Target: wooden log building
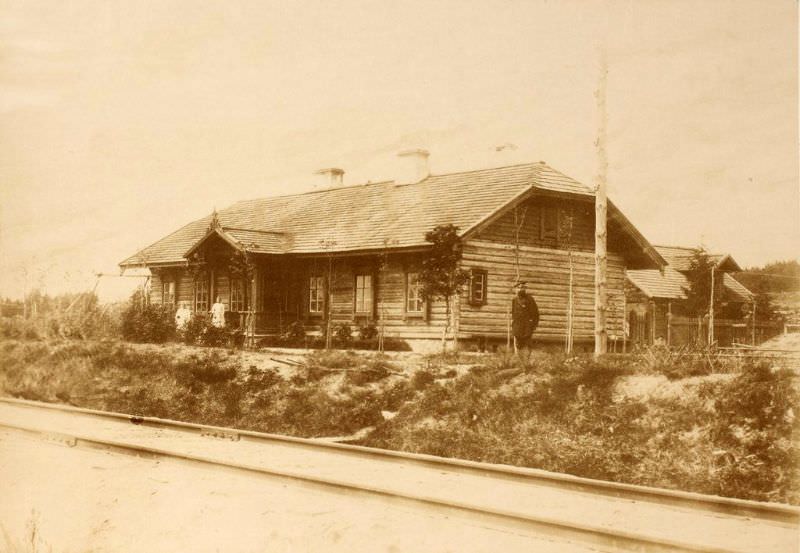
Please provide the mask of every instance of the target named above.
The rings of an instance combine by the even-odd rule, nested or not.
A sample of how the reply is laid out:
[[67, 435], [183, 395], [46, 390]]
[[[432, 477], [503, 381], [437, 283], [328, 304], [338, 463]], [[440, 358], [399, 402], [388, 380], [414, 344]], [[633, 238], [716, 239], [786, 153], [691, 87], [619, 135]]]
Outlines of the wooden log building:
[[[691, 262], [695, 249], [676, 246], [653, 246], [668, 264], [661, 270], [627, 270], [626, 297], [626, 314], [629, 326], [629, 340], [633, 346], [661, 343], [668, 345], [683, 345], [707, 339], [707, 321], [698, 321], [686, 308], [687, 292], [690, 286], [688, 276], [691, 270]], [[729, 346], [737, 334], [741, 337], [749, 334], [746, 319], [753, 312], [747, 309], [755, 300], [755, 295], [730, 274], [743, 270], [730, 254], [710, 254], [709, 258], [715, 274], [715, 312], [721, 316], [714, 327], [725, 327], [726, 332], [719, 332], [720, 345]], [[700, 331], [695, 330], [699, 324]]]
[[[563, 343], [570, 319], [575, 345], [593, 342], [594, 306], [594, 199], [593, 190], [541, 162], [441, 175], [428, 175], [426, 150], [404, 152], [411, 174], [402, 180], [343, 187], [341, 169], [321, 171], [330, 179], [326, 188], [305, 193], [243, 201], [185, 226], [120, 263], [121, 268], [146, 267], [151, 271], [151, 302], [174, 306], [183, 301], [195, 311], [208, 311], [216, 296], [227, 306], [232, 324], [242, 324], [249, 312], [257, 335], [281, 334], [292, 321], [300, 321], [310, 330], [320, 330], [328, 321], [355, 325], [380, 321], [387, 335], [420, 347], [440, 339], [445, 319], [444, 301], [426, 302], [417, 279], [421, 258], [428, 246], [423, 235], [438, 225], [457, 225], [463, 246], [463, 267], [470, 272], [471, 281], [454, 308], [455, 330], [462, 341], [505, 343], [508, 326], [508, 309], [516, 280], [526, 281], [540, 308], [541, 322], [533, 338], [540, 342]], [[660, 269], [666, 262], [613, 203], [609, 203], [608, 238], [608, 335], [621, 338], [625, 313], [625, 269]], [[243, 258], [250, 269], [241, 271]]]

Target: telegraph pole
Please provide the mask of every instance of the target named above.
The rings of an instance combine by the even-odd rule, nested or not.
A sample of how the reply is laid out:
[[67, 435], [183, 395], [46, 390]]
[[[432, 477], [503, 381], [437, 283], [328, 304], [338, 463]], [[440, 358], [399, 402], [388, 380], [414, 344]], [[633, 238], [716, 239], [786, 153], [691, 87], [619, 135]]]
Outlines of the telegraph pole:
[[711, 271], [711, 286], [708, 317], [708, 345], [712, 346], [714, 342], [714, 316], [715, 304], [714, 306], [715, 299], [714, 295], [715, 289], [715, 266], [712, 264]]
[[607, 352], [607, 334], [606, 321], [607, 299], [607, 175], [608, 163], [606, 147], [607, 135], [607, 115], [606, 94], [608, 69], [605, 48], [600, 50], [600, 73], [596, 92], [597, 110], [598, 117], [596, 147], [598, 169], [596, 177], [595, 206], [595, 345], [594, 353], [596, 357]]

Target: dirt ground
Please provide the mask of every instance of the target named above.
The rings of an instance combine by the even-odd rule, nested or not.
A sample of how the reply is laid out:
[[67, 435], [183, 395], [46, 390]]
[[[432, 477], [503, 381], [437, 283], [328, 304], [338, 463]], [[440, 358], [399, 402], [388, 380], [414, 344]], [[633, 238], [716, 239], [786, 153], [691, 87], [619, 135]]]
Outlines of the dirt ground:
[[[55, 553], [95, 553], [141, 551], [170, 553], [180, 551], [204, 553], [225, 552], [374, 552], [435, 551], [444, 552], [539, 551], [543, 553], [587, 553], [593, 549], [568, 542], [543, 539], [526, 532], [509, 531], [423, 509], [414, 510], [383, 500], [378, 496], [344, 494], [331, 489], [320, 488], [207, 467], [186, 464], [174, 459], [147, 459], [115, 453], [68, 448], [0, 430], [0, 488], [4, 500], [0, 501], [0, 550], [9, 553], [48, 551]], [[59, 478], [51, 478], [53, 467], [58, 466]]]
[[796, 333], [782, 334], [764, 343], [759, 346], [760, 349], [774, 349], [787, 350], [800, 353], [800, 333], [794, 332]]

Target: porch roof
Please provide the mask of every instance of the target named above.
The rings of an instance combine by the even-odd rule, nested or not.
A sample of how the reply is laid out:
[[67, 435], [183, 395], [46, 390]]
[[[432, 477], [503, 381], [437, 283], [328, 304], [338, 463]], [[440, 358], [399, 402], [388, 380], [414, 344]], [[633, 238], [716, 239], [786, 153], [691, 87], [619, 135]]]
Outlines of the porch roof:
[[727, 273], [723, 273], [723, 280], [725, 288], [733, 294], [739, 301], [746, 302], [752, 301], [754, 297], [753, 293], [731, 275]]
[[671, 299], [686, 299], [686, 289], [689, 285], [685, 276], [671, 267], [666, 267], [663, 271], [657, 270], [628, 270], [626, 273], [628, 280], [633, 284], [646, 296], [650, 298]]
[[[451, 223], [459, 227], [464, 235], [517, 200], [537, 191], [569, 195], [594, 196], [592, 189], [540, 162], [490, 169], [430, 176], [417, 184], [398, 184], [391, 181], [335, 188], [292, 195], [241, 201], [217, 213], [219, 228], [244, 249], [256, 253], [278, 253], [306, 254], [419, 247], [427, 246], [423, 235], [437, 225]], [[208, 234], [214, 217], [210, 215], [188, 224], [120, 263], [121, 267], [185, 263], [185, 254]], [[641, 247], [653, 267], [664, 264], [661, 257], [614, 205], [609, 204], [609, 214]]]

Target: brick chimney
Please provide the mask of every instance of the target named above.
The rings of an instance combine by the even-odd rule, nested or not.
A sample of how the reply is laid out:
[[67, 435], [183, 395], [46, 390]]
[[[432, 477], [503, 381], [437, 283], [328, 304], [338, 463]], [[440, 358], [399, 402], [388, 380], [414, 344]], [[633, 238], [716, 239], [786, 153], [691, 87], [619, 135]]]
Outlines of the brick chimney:
[[400, 152], [397, 154], [401, 159], [398, 178], [396, 180], [396, 184], [411, 184], [419, 182], [428, 177], [430, 173], [429, 171], [428, 160], [430, 154], [427, 150], [421, 149], [413, 149]]
[[315, 172], [315, 175], [319, 175], [318, 184], [313, 188], [318, 189], [324, 189], [337, 188], [343, 186], [343, 180], [344, 170], [337, 168], [327, 168]]

